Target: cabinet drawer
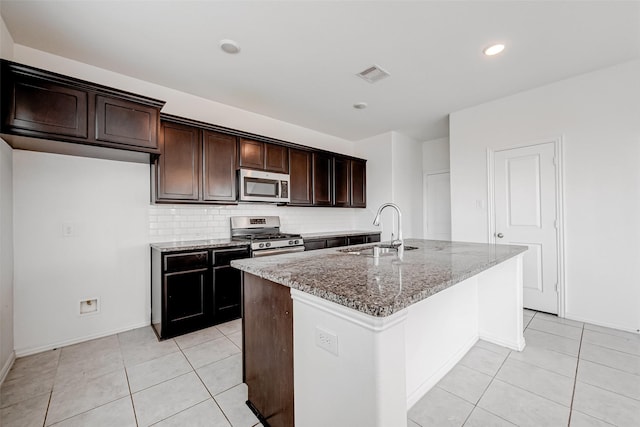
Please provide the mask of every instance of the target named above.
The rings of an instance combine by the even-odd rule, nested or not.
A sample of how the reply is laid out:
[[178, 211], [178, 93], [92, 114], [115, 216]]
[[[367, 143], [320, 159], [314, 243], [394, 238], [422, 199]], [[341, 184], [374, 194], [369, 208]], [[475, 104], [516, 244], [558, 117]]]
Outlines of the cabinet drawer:
[[345, 246], [347, 245], [347, 237], [338, 237], [334, 238], [330, 238], [326, 240], [326, 247], [329, 248]]
[[311, 250], [324, 249], [326, 244], [326, 240], [322, 239], [323, 240], [305, 240], [304, 242], [305, 250]]
[[199, 252], [179, 253], [165, 255], [163, 268], [165, 272], [168, 271], [172, 271], [191, 270], [201, 268], [208, 268], [208, 251], [197, 251]]
[[249, 258], [249, 252], [247, 248], [243, 247], [235, 249], [213, 250], [212, 253], [212, 263], [214, 267], [224, 266], [228, 266], [231, 260], [238, 259]]
[[364, 235], [360, 235], [358, 236], [349, 236], [348, 239], [348, 245], [353, 245], [362, 244], [366, 243], [366, 236]]
[[381, 235], [379, 234], [371, 234], [366, 236], [366, 243], [380, 242], [381, 239]]

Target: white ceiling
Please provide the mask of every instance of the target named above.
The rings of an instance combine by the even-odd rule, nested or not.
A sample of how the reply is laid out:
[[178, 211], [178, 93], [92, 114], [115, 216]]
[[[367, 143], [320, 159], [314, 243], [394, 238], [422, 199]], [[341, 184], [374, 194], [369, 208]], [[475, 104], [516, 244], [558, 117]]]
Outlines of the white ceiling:
[[[640, 1], [582, 1], [420, 1], [287, 1], [231, 2], [209, 1], [21, 1], [1, 0], [0, 12], [16, 44], [17, 43], [347, 139], [356, 140], [396, 129], [420, 141], [448, 135], [448, 113], [585, 72], [640, 58]], [[354, 75], [375, 63], [391, 73], [391, 77], [372, 85]], [[235, 39], [243, 49], [236, 55], [225, 54], [218, 48], [219, 39]], [[508, 48], [495, 58], [484, 57], [481, 49], [495, 42], [504, 42]], [[351, 107], [355, 102], [368, 102], [368, 110], [356, 110]]]

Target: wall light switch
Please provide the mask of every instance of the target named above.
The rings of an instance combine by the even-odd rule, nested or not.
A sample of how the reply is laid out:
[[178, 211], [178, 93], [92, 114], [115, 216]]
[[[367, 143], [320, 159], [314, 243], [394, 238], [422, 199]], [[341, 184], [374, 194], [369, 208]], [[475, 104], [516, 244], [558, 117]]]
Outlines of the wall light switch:
[[69, 222], [65, 222], [62, 226], [62, 232], [64, 237], [69, 237], [73, 236], [75, 231], [73, 223]]
[[338, 339], [337, 335], [318, 327], [316, 327], [316, 332], [315, 339], [316, 345], [337, 356], [338, 354]]

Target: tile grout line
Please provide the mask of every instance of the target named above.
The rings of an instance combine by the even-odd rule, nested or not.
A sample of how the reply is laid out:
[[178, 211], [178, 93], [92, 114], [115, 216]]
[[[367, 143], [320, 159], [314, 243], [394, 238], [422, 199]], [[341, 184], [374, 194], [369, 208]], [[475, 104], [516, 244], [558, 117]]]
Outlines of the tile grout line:
[[[215, 398], [202, 379], [195, 368], [193, 366], [191, 362], [179, 346], [181, 352], [187, 361], [190, 367], [191, 365], [192, 370], [207, 392], [211, 397], [212, 400], [229, 423], [229, 425], [233, 427], [233, 425], [225, 412]], [[225, 360], [232, 356], [228, 356], [220, 360]], [[216, 363], [215, 361], [211, 363]], [[207, 364], [203, 366], [208, 366]]]
[[577, 377], [580, 363], [580, 353], [582, 345], [582, 341], [584, 332], [584, 323], [583, 325], [580, 340], [580, 344], [578, 350], [577, 360], [574, 380], [571, 401], [569, 414], [568, 425], [569, 427], [571, 424], [571, 417], [573, 409], [575, 394], [577, 381]]
[[127, 367], [125, 366], [124, 365], [125, 374], [127, 381], [127, 385], [129, 392], [129, 398], [131, 402], [134, 416], [134, 419], [136, 426], [139, 426], [137, 415], [133, 398], [133, 395], [128, 375]]
[[[49, 401], [48, 401], [43, 422], [43, 427], [47, 426], [46, 425], [46, 422], [51, 404], [53, 396], [53, 392], [55, 387], [55, 381], [57, 377], [58, 371], [60, 365], [60, 361], [62, 354], [63, 348], [60, 348], [60, 351], [57, 358], [56, 363], [56, 374], [55, 374], [49, 397]], [[57, 347], [56, 349], [53, 349], [53, 351], [57, 351]]]

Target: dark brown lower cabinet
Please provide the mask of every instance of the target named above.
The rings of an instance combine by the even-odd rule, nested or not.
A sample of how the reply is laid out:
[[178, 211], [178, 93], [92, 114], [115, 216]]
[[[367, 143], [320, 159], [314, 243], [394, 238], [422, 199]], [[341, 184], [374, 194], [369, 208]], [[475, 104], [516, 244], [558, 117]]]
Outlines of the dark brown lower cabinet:
[[360, 244], [380, 242], [380, 233], [370, 233], [370, 234], [342, 236], [336, 236], [328, 238], [320, 238], [304, 239], [305, 250], [312, 250], [337, 247]]
[[152, 248], [152, 278], [151, 282], [152, 310], [151, 323], [160, 339], [169, 338], [242, 317], [241, 272], [229, 266], [232, 259], [248, 258], [249, 254], [248, 247], [237, 247], [165, 252]]
[[294, 425], [294, 383], [293, 360], [293, 308], [289, 288], [247, 273], [243, 273], [244, 312], [243, 321], [243, 381], [248, 385], [248, 403], [258, 417], [272, 427], [290, 427]]

